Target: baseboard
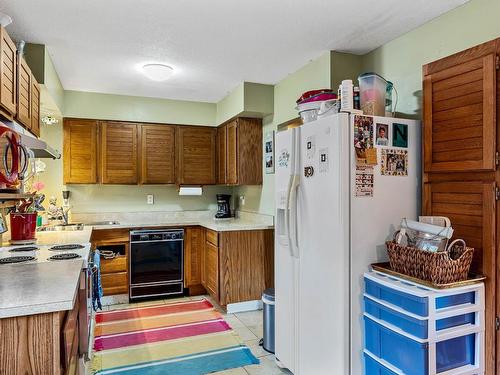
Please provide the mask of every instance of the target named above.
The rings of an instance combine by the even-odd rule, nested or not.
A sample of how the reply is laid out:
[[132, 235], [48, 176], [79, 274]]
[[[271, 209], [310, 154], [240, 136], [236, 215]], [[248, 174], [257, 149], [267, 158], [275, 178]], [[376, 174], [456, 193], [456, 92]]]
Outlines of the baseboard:
[[232, 314], [237, 313], [250, 311], [261, 310], [262, 308], [262, 301], [260, 300], [251, 300], [253, 301], [248, 301], [236, 303], [232, 303], [227, 305], [226, 308], [228, 314]]

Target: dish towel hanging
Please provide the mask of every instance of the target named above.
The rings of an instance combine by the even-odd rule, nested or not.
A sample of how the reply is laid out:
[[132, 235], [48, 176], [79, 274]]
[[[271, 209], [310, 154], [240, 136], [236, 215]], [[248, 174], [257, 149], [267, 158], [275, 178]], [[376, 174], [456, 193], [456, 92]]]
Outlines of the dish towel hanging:
[[93, 286], [92, 295], [92, 303], [94, 311], [97, 311], [98, 309], [102, 310], [101, 299], [103, 292], [101, 283], [100, 264], [100, 253], [97, 248], [94, 253], [94, 260], [92, 270]]

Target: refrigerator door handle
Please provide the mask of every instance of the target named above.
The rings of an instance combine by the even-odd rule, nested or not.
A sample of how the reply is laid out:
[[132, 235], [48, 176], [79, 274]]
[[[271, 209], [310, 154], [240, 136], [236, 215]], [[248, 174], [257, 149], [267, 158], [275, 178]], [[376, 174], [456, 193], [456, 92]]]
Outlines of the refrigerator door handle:
[[284, 239], [286, 239], [286, 243], [289, 247], [291, 246], [290, 229], [290, 212], [289, 207], [290, 201], [291, 189], [293, 181], [293, 175], [289, 175], [289, 180], [287, 185], [287, 189], [286, 202], [284, 215], [285, 227]]
[[299, 258], [298, 239], [297, 226], [298, 222], [297, 215], [297, 190], [300, 184], [300, 176], [295, 173], [292, 177], [288, 210], [289, 220], [288, 218], [290, 245], [290, 252], [292, 257]]

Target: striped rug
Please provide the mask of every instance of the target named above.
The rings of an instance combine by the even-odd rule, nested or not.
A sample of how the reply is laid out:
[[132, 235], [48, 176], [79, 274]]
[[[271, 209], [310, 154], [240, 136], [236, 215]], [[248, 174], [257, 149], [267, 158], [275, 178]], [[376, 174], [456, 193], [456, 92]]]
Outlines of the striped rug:
[[92, 362], [93, 374], [113, 374], [134, 375], [138, 374], [167, 375], [200, 375], [258, 363], [259, 361], [241, 341], [238, 336], [207, 299], [197, 300], [96, 313], [94, 352]]

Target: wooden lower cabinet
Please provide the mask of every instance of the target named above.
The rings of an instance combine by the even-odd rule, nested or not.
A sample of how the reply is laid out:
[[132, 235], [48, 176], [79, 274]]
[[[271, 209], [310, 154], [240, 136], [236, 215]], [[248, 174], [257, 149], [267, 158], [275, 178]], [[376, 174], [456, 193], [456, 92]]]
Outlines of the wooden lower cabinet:
[[215, 232], [207, 229], [205, 246], [202, 258], [202, 283], [210, 295], [222, 306], [229, 304], [260, 299], [265, 289], [274, 286], [274, 230], [262, 230]]
[[39, 375], [75, 375], [79, 373], [79, 331], [78, 312], [79, 306], [77, 298], [73, 310], [0, 319], [0, 375], [24, 375], [28, 374]]
[[109, 259], [101, 258], [101, 280], [104, 296], [120, 294], [128, 294], [128, 289], [129, 285], [128, 276], [129, 236], [130, 228], [125, 228], [121, 229], [113, 229], [93, 230], [91, 238], [92, 248], [102, 251], [114, 252], [115, 256]]
[[205, 241], [205, 231], [200, 227], [186, 227], [184, 235], [184, 288], [189, 290], [189, 295], [198, 295], [205, 294], [206, 290], [202, 285], [202, 260], [203, 248]]

